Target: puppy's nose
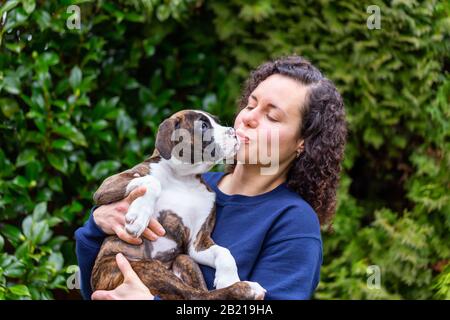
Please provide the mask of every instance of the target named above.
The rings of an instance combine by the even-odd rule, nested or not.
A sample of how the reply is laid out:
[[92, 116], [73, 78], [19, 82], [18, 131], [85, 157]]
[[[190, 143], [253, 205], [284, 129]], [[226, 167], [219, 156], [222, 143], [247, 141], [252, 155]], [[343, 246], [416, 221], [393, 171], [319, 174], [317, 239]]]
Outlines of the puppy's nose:
[[226, 132], [227, 135], [234, 136], [236, 135], [235, 129], [231, 127], [227, 129]]

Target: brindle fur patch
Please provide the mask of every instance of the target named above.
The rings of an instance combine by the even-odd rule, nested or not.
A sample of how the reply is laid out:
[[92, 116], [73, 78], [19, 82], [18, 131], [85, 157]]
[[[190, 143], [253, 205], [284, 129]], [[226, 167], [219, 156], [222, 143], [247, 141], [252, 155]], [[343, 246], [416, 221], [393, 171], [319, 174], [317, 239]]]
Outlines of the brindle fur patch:
[[216, 216], [215, 211], [215, 207], [214, 205], [208, 217], [203, 224], [199, 232], [198, 233], [194, 242], [195, 249], [198, 251], [202, 251], [209, 248], [210, 247], [215, 244], [211, 237], [211, 234], [213, 230], [215, 223]]
[[200, 268], [198, 264], [189, 256], [185, 254], [181, 254], [173, 261], [172, 271], [185, 283], [189, 286], [196, 288], [203, 291], [207, 291], [208, 290]]
[[137, 165], [132, 168], [107, 178], [103, 182], [96, 192], [94, 194], [93, 199], [96, 205], [102, 205], [112, 203], [123, 199], [127, 196], [126, 192], [126, 188], [130, 181], [138, 176], [141, 177], [149, 174], [150, 170], [149, 164], [156, 163], [160, 161], [161, 157], [154, 154], [154, 156], [150, 157], [143, 162]]

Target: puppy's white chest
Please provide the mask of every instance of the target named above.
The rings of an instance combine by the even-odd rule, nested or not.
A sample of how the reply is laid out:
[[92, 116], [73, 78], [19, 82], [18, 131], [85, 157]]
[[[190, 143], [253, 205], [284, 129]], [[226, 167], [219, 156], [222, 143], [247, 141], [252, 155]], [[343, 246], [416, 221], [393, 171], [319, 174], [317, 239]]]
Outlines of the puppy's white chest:
[[176, 214], [182, 219], [184, 226], [189, 227], [191, 236], [195, 236], [211, 212], [215, 199], [215, 194], [207, 190], [205, 186], [201, 183], [188, 184], [181, 182], [164, 186], [155, 206], [155, 212], [157, 217], [162, 210], [169, 210]]

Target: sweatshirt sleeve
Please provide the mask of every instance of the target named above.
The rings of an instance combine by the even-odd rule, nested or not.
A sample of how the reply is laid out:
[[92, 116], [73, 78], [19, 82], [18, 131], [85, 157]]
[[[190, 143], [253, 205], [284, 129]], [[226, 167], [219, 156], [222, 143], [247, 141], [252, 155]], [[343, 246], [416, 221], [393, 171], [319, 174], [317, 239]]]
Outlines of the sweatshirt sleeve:
[[107, 235], [97, 226], [93, 218], [93, 212], [96, 208], [95, 206], [91, 211], [89, 218], [83, 226], [77, 229], [75, 233], [76, 245], [76, 252], [80, 275], [81, 293], [84, 299], [90, 299], [92, 292], [90, 281], [92, 270], [97, 256], [104, 239]]
[[282, 239], [264, 248], [252, 272], [250, 280], [258, 283], [267, 290], [265, 300], [297, 300], [310, 299], [314, 291], [318, 284], [320, 276], [320, 269], [322, 262], [322, 246], [321, 241], [316, 238], [308, 237], [295, 237]]

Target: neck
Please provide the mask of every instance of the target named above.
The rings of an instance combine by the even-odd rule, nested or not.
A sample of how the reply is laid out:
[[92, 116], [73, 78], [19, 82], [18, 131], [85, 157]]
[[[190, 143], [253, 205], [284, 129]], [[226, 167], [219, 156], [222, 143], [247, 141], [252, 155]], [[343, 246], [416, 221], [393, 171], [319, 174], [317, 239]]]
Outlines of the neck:
[[269, 175], [265, 175], [261, 174], [261, 166], [256, 165], [242, 164], [238, 163], [233, 172], [219, 182], [220, 188], [225, 194], [238, 194], [250, 196], [254, 196], [260, 194], [271, 191], [285, 181], [287, 177], [288, 167], [280, 167], [276, 173]]

